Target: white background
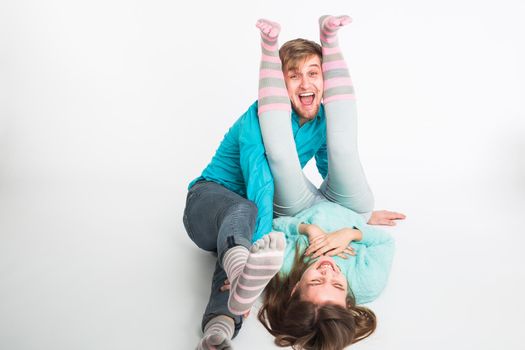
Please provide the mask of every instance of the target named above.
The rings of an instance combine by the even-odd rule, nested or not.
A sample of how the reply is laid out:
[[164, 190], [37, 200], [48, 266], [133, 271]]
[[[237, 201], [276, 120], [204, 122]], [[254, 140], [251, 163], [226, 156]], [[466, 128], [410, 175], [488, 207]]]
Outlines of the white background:
[[[323, 14], [350, 14], [355, 22], [341, 32], [341, 42], [358, 94], [360, 154], [379, 208], [406, 212], [408, 219], [390, 231], [397, 237], [397, 250], [389, 285], [381, 297], [369, 306], [379, 315], [378, 332], [355, 349], [523, 349], [525, 274], [523, 214], [525, 207], [525, 23], [525, 4], [521, 1], [413, 1], [220, 1], [69, 1], [5, 0], [0, 2], [0, 349], [192, 349], [199, 339], [199, 323], [206, 301], [215, 257], [199, 250], [188, 238], [181, 222], [187, 184], [204, 169], [227, 129], [256, 98], [260, 39], [254, 25], [259, 16], [279, 21], [283, 28], [280, 42], [299, 37], [317, 40], [317, 18]], [[238, 349], [273, 349], [272, 338], [252, 316], [234, 342]], [[320, 179], [310, 163], [307, 170], [314, 182]]]

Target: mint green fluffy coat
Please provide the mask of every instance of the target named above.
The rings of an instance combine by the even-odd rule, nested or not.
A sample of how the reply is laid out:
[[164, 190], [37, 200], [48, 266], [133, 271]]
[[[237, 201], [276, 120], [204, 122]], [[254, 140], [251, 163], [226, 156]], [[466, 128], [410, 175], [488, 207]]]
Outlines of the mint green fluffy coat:
[[303, 252], [308, 244], [308, 238], [297, 231], [299, 223], [316, 224], [328, 233], [347, 227], [351, 228], [355, 226], [362, 232], [363, 236], [361, 241], [351, 243], [356, 255], [344, 259], [336, 256], [334, 259], [346, 278], [349, 286], [355, 296], [357, 304], [369, 303], [377, 298], [386, 286], [393, 258], [395, 245], [392, 237], [389, 233], [367, 224], [361, 215], [339, 205], [328, 201], [323, 201], [301, 212], [293, 217], [281, 217], [273, 220], [273, 229], [285, 233], [287, 243], [283, 265], [281, 269], [282, 274], [287, 275], [291, 269], [297, 247]]

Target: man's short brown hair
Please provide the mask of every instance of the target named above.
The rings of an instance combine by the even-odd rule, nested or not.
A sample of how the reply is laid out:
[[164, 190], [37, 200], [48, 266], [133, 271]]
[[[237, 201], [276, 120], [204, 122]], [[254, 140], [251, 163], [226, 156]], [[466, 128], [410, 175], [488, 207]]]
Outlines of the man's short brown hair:
[[322, 49], [320, 45], [313, 41], [300, 38], [288, 41], [284, 44], [282, 46], [279, 51], [279, 54], [282, 64], [283, 73], [292, 68], [299, 66], [299, 62], [303, 61], [309, 57], [314, 55], [318, 56], [322, 64]]

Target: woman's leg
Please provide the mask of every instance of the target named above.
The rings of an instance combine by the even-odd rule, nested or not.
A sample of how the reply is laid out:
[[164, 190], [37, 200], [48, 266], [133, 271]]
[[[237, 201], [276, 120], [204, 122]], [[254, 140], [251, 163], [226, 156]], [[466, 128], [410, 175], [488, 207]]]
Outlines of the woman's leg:
[[294, 215], [312, 204], [316, 190], [309, 182], [303, 174], [293, 136], [291, 122], [291, 106], [283, 75], [278, 46], [278, 37], [280, 30], [279, 24], [261, 18], [256, 25], [261, 30], [261, 44], [262, 54], [259, 75], [259, 89], [258, 108], [259, 122], [267, 157], [274, 181], [274, 213], [279, 216], [284, 215]]
[[320, 29], [320, 36], [323, 54], [323, 66], [324, 87], [323, 100], [327, 121], [328, 174], [320, 189], [326, 198], [361, 214], [368, 214], [373, 210], [374, 198], [366, 179], [359, 157], [357, 143], [357, 113], [353, 86], [348, 69], [345, 62], [338, 43], [337, 32], [339, 28], [351, 22], [350, 16], [324, 16], [319, 19]]
[[[202, 322], [202, 328], [205, 333], [200, 345], [215, 346], [218, 339], [216, 334], [217, 328], [207, 324], [217, 321], [217, 316], [226, 316], [234, 321], [235, 327], [231, 331], [221, 334], [223, 345], [228, 344], [230, 335], [236, 335], [242, 324], [241, 315], [249, 311], [251, 307], [270, 279], [277, 273], [281, 266], [284, 248], [284, 237], [280, 234], [270, 234], [251, 245], [251, 238], [254, 230], [257, 213], [257, 209], [253, 203], [221, 186], [213, 182], [198, 182], [189, 191], [184, 214], [184, 222], [188, 235], [201, 249], [218, 253], [218, 260], [214, 274], [210, 298]], [[222, 292], [220, 288], [227, 277], [231, 283], [231, 291]], [[223, 328], [230, 323], [221, 320]]]

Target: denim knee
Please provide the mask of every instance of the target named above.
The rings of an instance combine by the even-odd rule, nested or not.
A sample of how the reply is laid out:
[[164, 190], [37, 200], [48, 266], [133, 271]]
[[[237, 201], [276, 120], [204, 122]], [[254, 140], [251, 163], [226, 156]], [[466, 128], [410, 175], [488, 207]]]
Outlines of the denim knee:
[[258, 211], [257, 206], [252, 202], [248, 200], [243, 201], [235, 203], [228, 209], [228, 214], [243, 218], [249, 223], [253, 226], [255, 226], [255, 222], [257, 217]]
[[229, 249], [236, 246], [243, 246], [250, 250], [252, 243], [252, 238], [255, 227], [257, 215], [257, 207], [251, 202], [247, 200], [232, 204], [224, 214], [219, 234], [219, 239], [217, 243], [218, 247], [218, 253], [219, 261], [222, 262], [223, 254]]

